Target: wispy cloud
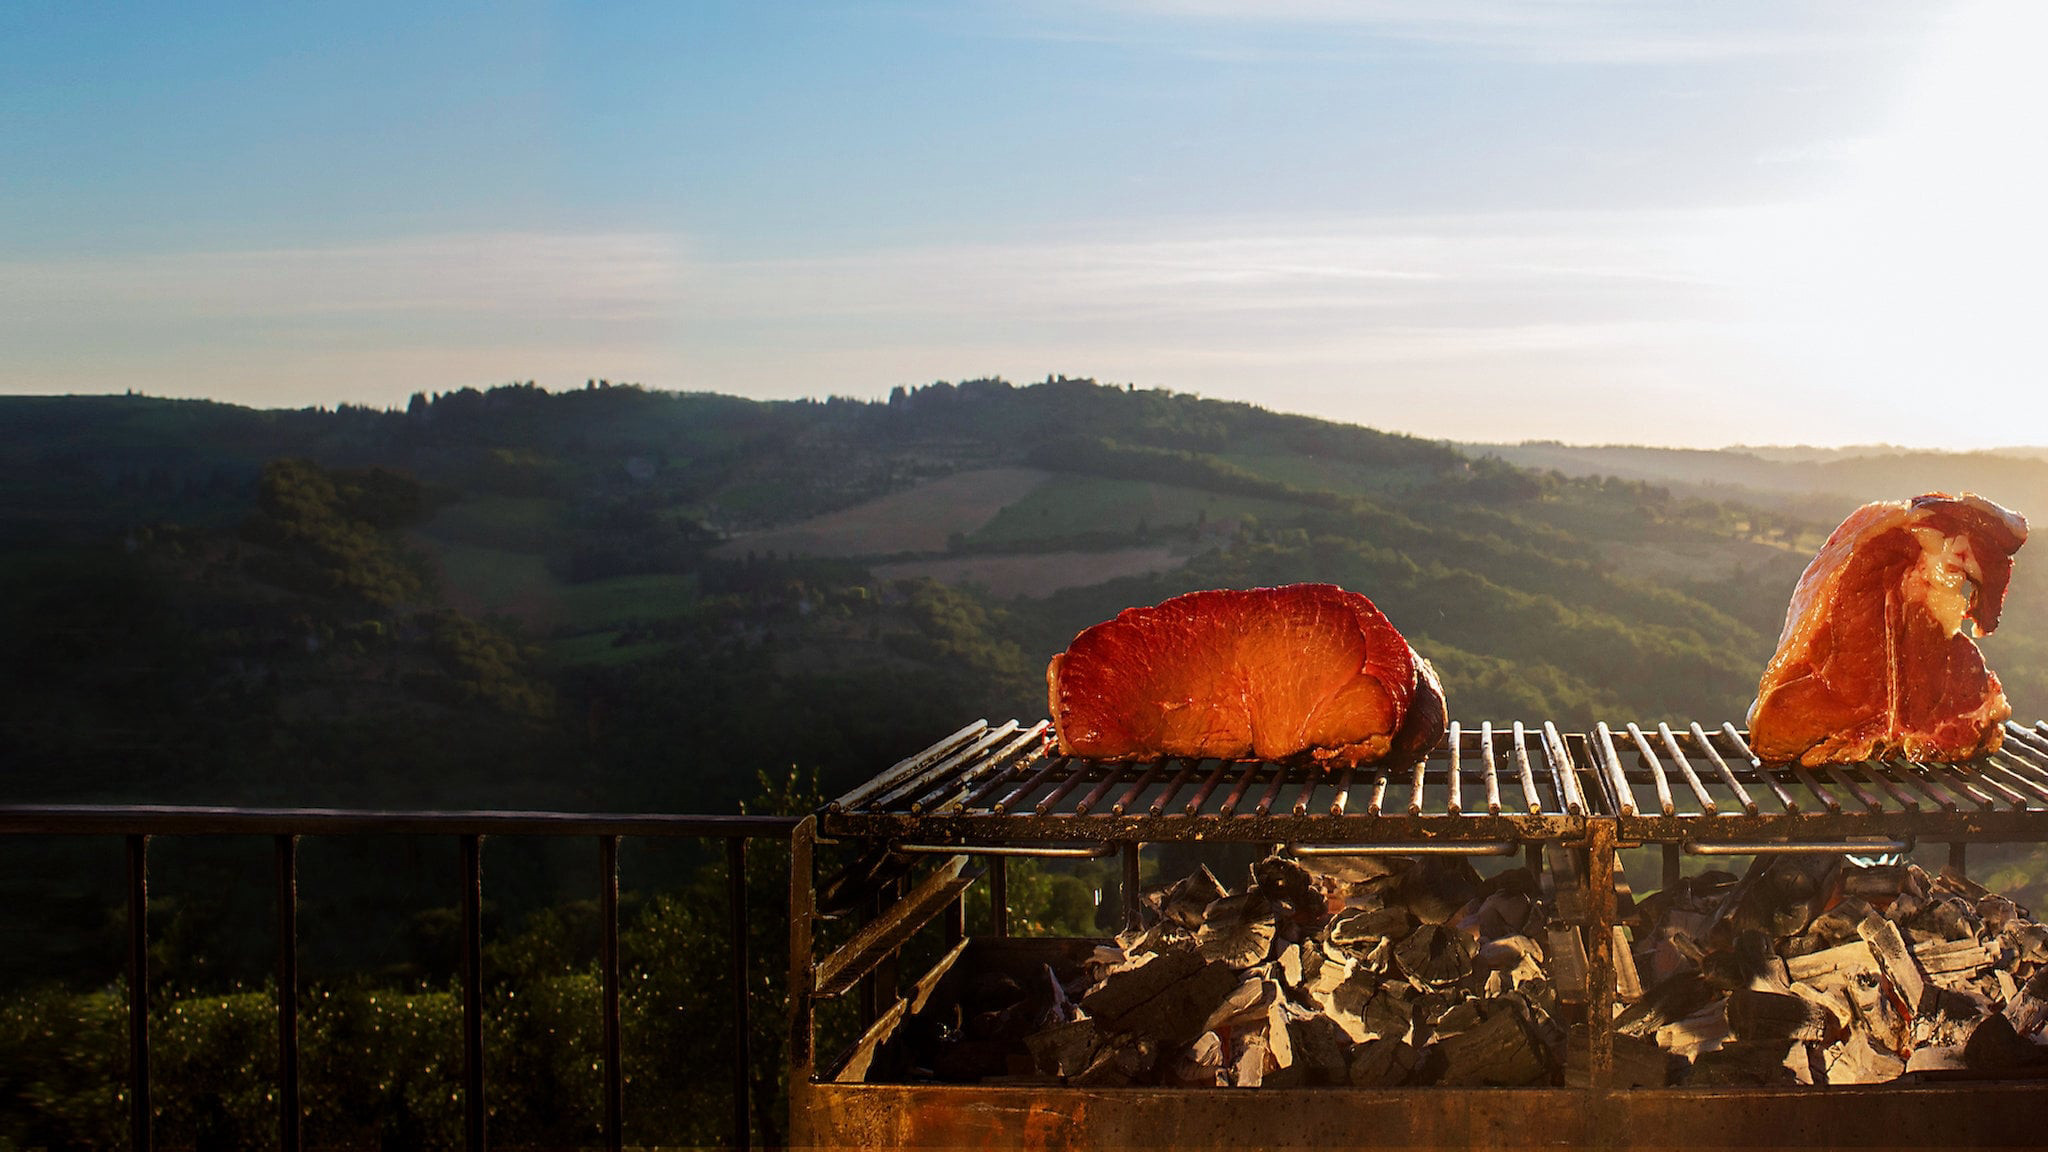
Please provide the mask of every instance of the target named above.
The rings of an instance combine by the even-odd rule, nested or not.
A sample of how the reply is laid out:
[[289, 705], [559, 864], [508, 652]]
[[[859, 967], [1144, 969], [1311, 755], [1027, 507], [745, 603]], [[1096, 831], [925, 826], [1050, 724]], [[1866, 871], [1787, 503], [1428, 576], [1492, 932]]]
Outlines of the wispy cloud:
[[[1010, 11], [1026, 35], [1119, 42], [1192, 53], [1256, 58], [1299, 53], [1328, 59], [1379, 41], [1431, 45], [1488, 55], [1586, 63], [1663, 64], [1825, 52], [1905, 42], [1920, 33], [1943, 6], [1892, 0], [1853, 4], [1790, 5], [1749, 0], [1704, 4], [1657, 0], [1039, 0]], [[1315, 39], [1282, 47], [1245, 37], [1304, 31]]]

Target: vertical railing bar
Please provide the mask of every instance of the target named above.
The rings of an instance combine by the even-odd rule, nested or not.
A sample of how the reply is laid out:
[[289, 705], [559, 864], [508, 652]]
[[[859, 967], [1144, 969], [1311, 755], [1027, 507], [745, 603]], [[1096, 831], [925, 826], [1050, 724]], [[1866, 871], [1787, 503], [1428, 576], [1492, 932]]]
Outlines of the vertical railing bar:
[[989, 872], [991, 907], [991, 933], [993, 937], [1000, 939], [1009, 937], [1009, 925], [1007, 891], [1007, 857], [996, 856], [989, 859]]
[[1743, 786], [1719, 751], [1713, 745], [1710, 738], [1697, 721], [1690, 723], [1689, 729], [1698, 745], [1713, 763], [1724, 781], [1734, 794], [1746, 813], [1753, 815], [1758, 814], [1759, 806]]
[[747, 979], [746, 858], [747, 841], [743, 835], [732, 835], [726, 841], [730, 927], [732, 943], [730, 977], [733, 989], [734, 1031], [733, 1104], [733, 1148], [744, 1150], [750, 1147], [750, 1017]]
[[464, 1076], [464, 1143], [469, 1152], [483, 1152], [486, 1145], [485, 1073], [483, 1036], [482, 973], [482, 898], [481, 835], [467, 834], [460, 836], [463, 875], [462, 906], [462, 953]]
[[1141, 887], [1140, 844], [1133, 841], [1121, 845], [1121, 898], [1124, 928], [1127, 932], [1135, 930], [1141, 925]]
[[298, 983], [296, 835], [279, 833], [275, 838], [276, 924], [276, 988], [278, 1023], [278, 1054], [277, 1077], [279, 1144], [281, 1152], [299, 1152], [302, 1146], [302, 1123], [299, 1075]]
[[620, 1009], [619, 894], [618, 835], [600, 835], [598, 839], [600, 862], [600, 916], [601, 920], [600, 961], [602, 972], [602, 1035], [604, 1074], [604, 1141], [609, 1152], [619, 1152], [623, 1147], [623, 1075]]
[[136, 1152], [151, 1152], [153, 1145], [148, 1029], [148, 996], [149, 982], [147, 920], [148, 904], [147, 881], [147, 836], [132, 833], [125, 838], [128, 897], [129, 986], [128, 991], [130, 1056], [129, 1079], [131, 1148]]

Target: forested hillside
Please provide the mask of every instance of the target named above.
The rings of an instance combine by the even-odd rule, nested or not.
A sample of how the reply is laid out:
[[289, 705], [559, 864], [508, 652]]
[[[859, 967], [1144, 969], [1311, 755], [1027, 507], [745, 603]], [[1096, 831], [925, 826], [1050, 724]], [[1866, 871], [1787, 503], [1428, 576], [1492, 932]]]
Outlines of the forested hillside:
[[[0, 399], [0, 767], [7, 801], [127, 801], [705, 811], [805, 808], [971, 719], [1043, 716], [1045, 662], [1080, 629], [1129, 606], [1204, 587], [1331, 581], [1370, 595], [1441, 670], [1453, 716], [1464, 721], [1741, 719], [1798, 572], [1842, 512], [1859, 499], [1911, 494], [1920, 473], [1756, 459], [1755, 468], [1821, 468], [1840, 488], [1742, 488], [1722, 474], [1599, 468], [1555, 451], [1472, 450], [1183, 395], [1056, 378], [1024, 388], [993, 379], [898, 390], [887, 402], [760, 402], [604, 384], [554, 395], [528, 384], [415, 397], [406, 410], [265, 411], [135, 396]], [[435, 1147], [455, 1141], [450, 844], [314, 838], [302, 849], [300, 922], [308, 987], [309, 1121], [329, 1141]], [[118, 1130], [121, 938], [118, 844], [0, 841], [0, 988], [0, 1056], [0, 1147], [107, 1143]], [[251, 1148], [266, 1140], [263, 1067], [218, 1054], [254, 1050], [269, 1018], [267, 844], [213, 837], [152, 847], [153, 999], [170, 1139]], [[594, 1132], [593, 1003], [590, 866], [579, 845], [492, 842], [487, 920], [488, 1026], [507, 1058], [492, 1074], [522, 1110], [492, 1120], [513, 1142], [570, 1145]], [[716, 998], [718, 867], [696, 851], [627, 845], [628, 1069], [656, 1060], [669, 1074], [637, 1081], [629, 1109], [663, 1140], [715, 1132], [720, 1052], [690, 1031]], [[2005, 627], [1986, 646], [2022, 716], [2048, 701], [2048, 599], [2024, 552]], [[1069, 934], [1097, 930], [1094, 878], [1017, 866], [1010, 891], [1020, 918]], [[756, 981], [766, 1004], [778, 985], [780, 857], [756, 855]], [[772, 1010], [754, 1050], [769, 1135], [779, 1058]]]

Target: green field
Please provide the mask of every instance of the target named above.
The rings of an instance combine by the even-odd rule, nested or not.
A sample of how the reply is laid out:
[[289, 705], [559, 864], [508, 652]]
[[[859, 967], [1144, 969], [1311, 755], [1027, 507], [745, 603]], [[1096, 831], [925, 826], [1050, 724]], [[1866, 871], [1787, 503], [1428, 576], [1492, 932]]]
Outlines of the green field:
[[1007, 546], [1093, 534], [1130, 535], [1141, 526], [1154, 530], [1241, 519], [1247, 515], [1265, 520], [1298, 516], [1300, 508], [1280, 501], [1215, 493], [1159, 483], [1068, 474], [1060, 474], [1045, 482], [1016, 503], [1004, 507], [994, 518], [967, 538], [970, 545]]
[[442, 507], [420, 530], [438, 540], [480, 548], [540, 552], [562, 532], [566, 507], [563, 501], [555, 499], [490, 495], [471, 497]]
[[560, 608], [559, 622], [566, 627], [577, 630], [604, 626], [625, 621], [650, 621], [686, 615], [695, 605], [698, 593], [697, 578], [692, 574], [650, 574], [616, 577], [561, 587], [558, 593]]

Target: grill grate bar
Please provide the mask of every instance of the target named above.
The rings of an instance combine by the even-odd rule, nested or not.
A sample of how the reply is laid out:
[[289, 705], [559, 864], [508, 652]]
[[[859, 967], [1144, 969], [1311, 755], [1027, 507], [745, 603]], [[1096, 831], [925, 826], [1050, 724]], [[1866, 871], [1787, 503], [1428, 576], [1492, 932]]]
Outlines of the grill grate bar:
[[1937, 780], [1921, 765], [1911, 762], [1897, 761], [1896, 765], [1900, 776], [1931, 798], [1940, 809], [1952, 813], [1960, 811], [1960, 799]]
[[1749, 761], [1753, 770], [1769, 787], [1787, 814], [1797, 815], [1801, 810], [1799, 804], [1772, 773], [1765, 769], [1760, 758], [1756, 757], [1738, 730], [1730, 723], [1724, 722], [1721, 732], [1743, 758]]
[[1673, 761], [1697, 799], [1703, 813], [1709, 815], [1716, 815], [1719, 809], [1691, 764], [1669, 724], [1659, 722], [1658, 731]]
[[1275, 799], [1286, 779], [1286, 771], [1276, 766], [1273, 772], [1271, 781], [1256, 804], [1254, 810], [1257, 815], [1262, 816], [1269, 814]]
[[1181, 768], [1172, 778], [1160, 795], [1156, 797], [1147, 810], [1150, 815], [1156, 817], [1162, 815], [1173, 798], [1184, 785], [1197, 768], [1199, 761], [1191, 759], [1183, 759]]
[[834, 802], [833, 807], [843, 806], [850, 808], [858, 805], [876, 792], [893, 787], [903, 779], [915, 774], [925, 766], [954, 750], [967, 741], [987, 730], [989, 726], [985, 718], [971, 722], [931, 747], [904, 759], [886, 771], [857, 787], [839, 800]]
[[1666, 816], [1675, 814], [1675, 803], [1668, 780], [1660, 759], [1650, 745], [1638, 724], [1631, 722], [1626, 727], [1640, 759], [1646, 763], [1652, 772], [1657, 798], [1659, 811]]
[[1519, 784], [1523, 793], [1525, 808], [1531, 814], [1540, 813], [1543, 804], [1537, 788], [1525, 736], [1525, 728], [1522, 722], [1517, 721], [1512, 724], [1512, 738]]
[[[1989, 770], [1981, 770], [1976, 773], [1976, 779], [2003, 798], [2011, 807], [2024, 809], [2029, 806], [2028, 798], [2012, 788]], [[1980, 768], [1989, 768], [1987, 764], [1980, 764]]]
[[1262, 765], [1255, 761], [1248, 764], [1231, 789], [1219, 809], [1219, 814], [1225, 816], [1233, 815]]
[[1411, 775], [1410, 798], [1407, 810], [1410, 815], [1418, 815], [1424, 810], [1426, 761], [1418, 760], [1413, 766]]
[[990, 775], [973, 794], [951, 811], [986, 808], [992, 797], [996, 796], [1005, 786], [1021, 779], [1027, 779], [1053, 757], [1049, 747], [1041, 745], [1013, 764]]
[[2048, 741], [2032, 732], [2016, 724], [2008, 723], [2007, 727], [2008, 733], [2017, 739], [2007, 741], [2005, 751], [2014, 754], [2030, 775], [2048, 782], [2048, 750], [2043, 747]]
[[1756, 815], [1760, 809], [1757, 802], [1742, 785], [1735, 773], [1698, 722], [1691, 722], [1688, 728], [1697, 745], [1712, 762], [1725, 783], [1737, 798], [1738, 802], [1747, 814]]
[[1064, 764], [1069, 762], [1068, 758], [1049, 756], [1043, 766], [1034, 774], [995, 805], [993, 810], [998, 814], [1004, 814], [1012, 810], [1036, 790], [1057, 770]]
[[1611, 730], [1605, 722], [1596, 724], [1596, 734], [1601, 762], [1605, 770], [1607, 786], [1612, 792], [1618, 811], [1625, 816], [1636, 816], [1639, 810], [1629, 786], [1613, 740]]
[[1031, 750], [1034, 744], [1042, 745], [1049, 722], [1041, 721], [1020, 732], [1017, 737], [976, 764], [971, 764], [950, 784], [940, 786], [912, 803], [911, 810], [917, 812], [930, 808], [962, 807], [964, 799], [978, 782], [991, 775], [999, 777], [1015, 758]]
[[1967, 796], [1981, 808], [1988, 810], [1996, 807], [1997, 802], [1995, 798], [1978, 788], [1946, 765], [1928, 764], [1926, 768], [1953, 789], [1960, 789], [1961, 794]]
[[1543, 728], [1543, 745], [1546, 761], [1553, 783], [1567, 812], [1572, 815], [1583, 815], [1587, 810], [1587, 805], [1574, 767], [1561, 735], [1552, 721], [1545, 721]]
[[1190, 816], [1197, 814], [1217, 787], [1228, 767], [1228, 762], [1219, 761], [1184, 809], [1185, 813]]
[[1828, 774], [1838, 784], [1849, 791], [1869, 812], [1877, 813], [1885, 810], [1883, 802], [1859, 786], [1849, 772], [1842, 765], [1828, 765]]
[[1390, 782], [1389, 776], [1382, 772], [1377, 778], [1368, 810], [1369, 815], [1378, 816], [1383, 812], [1385, 796]]
[[1903, 774], [1904, 770], [1898, 763], [1887, 760], [1875, 765], [1872, 774], [1881, 786], [1908, 812], [1919, 812], [1922, 808], [1920, 802], [1902, 785], [1895, 780], [1895, 776]]
[[1112, 804], [1111, 810], [1113, 814], [1122, 815], [1146, 788], [1150, 786], [1163, 770], [1165, 760], [1152, 762], [1145, 771], [1116, 802]]
[[1502, 807], [1494, 744], [1494, 732], [1491, 722], [1483, 722], [1481, 728], [1481, 748], [1487, 810], [1490, 815], [1498, 814]]
[[1794, 764], [1789, 766], [1792, 775], [1801, 783], [1826, 807], [1830, 814], [1839, 814], [1842, 810], [1842, 804], [1812, 773], [1810, 769], [1802, 765]]
[[1352, 788], [1355, 770], [1353, 766], [1346, 766], [1342, 771], [1337, 787], [1337, 793], [1330, 806], [1330, 816], [1341, 816], [1345, 814], [1349, 793]]
[[[1052, 792], [1035, 804], [1035, 812], [1040, 815], [1044, 815], [1060, 804], [1072, 792], [1087, 779], [1091, 767], [1090, 762], [1079, 760], [1070, 760], [1066, 762], [1075, 766], [1075, 770], [1071, 772], [1063, 779], [1057, 782]], [[1113, 771], [1112, 767], [1104, 771]]]
[[2048, 786], [2019, 770], [2015, 758], [2002, 750], [1987, 761], [2009, 779], [2019, 784], [2032, 793], [2039, 799], [2048, 800]]
[[[1462, 769], [1461, 757], [1462, 733], [1459, 723], [1453, 720], [1449, 726], [1447, 741], [1449, 764], [1447, 796], [1447, 812], [1451, 815], [1459, 814], [1462, 807], [1461, 779]], [[1420, 759], [1416, 764], [1417, 780], [1421, 781], [1427, 765], [1426, 759]], [[1418, 794], [1413, 804], [1419, 805], [1421, 801], [1418, 784]], [[1411, 807], [1411, 812], [1420, 812], [1420, 807]]]
[[1124, 768], [1118, 764], [1104, 765], [1102, 779], [1076, 806], [1074, 815], [1085, 815], [1104, 798], [1121, 777]]
[[883, 811], [901, 801], [922, 794], [940, 779], [964, 768], [1017, 731], [1019, 722], [1012, 720], [1000, 726], [986, 730], [965, 747], [910, 775], [896, 786], [882, 793], [870, 806]]

